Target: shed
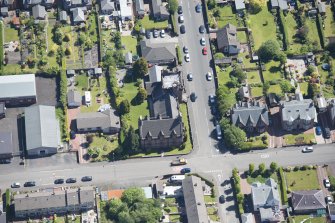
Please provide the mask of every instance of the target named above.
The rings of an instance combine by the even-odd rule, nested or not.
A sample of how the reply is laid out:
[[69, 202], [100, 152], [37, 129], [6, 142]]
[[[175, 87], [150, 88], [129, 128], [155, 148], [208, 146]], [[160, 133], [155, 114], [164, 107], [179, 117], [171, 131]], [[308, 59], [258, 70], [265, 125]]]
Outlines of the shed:
[[102, 68], [101, 68], [97, 67], [99, 68], [94, 68], [94, 74], [97, 76], [101, 76], [102, 74]]
[[70, 90], [67, 95], [68, 105], [68, 107], [77, 107], [81, 106], [82, 102], [82, 98], [81, 94], [77, 91], [73, 90]]
[[326, 6], [325, 2], [322, 2], [318, 1], [317, 3], [317, 7], [319, 12], [321, 15], [325, 15], [326, 13]]
[[127, 52], [125, 55], [125, 64], [128, 64], [126, 65], [131, 64], [133, 63], [132, 54], [131, 52]]
[[68, 70], [66, 71], [67, 77], [71, 77], [75, 75], [75, 70]]
[[235, 5], [236, 11], [241, 11], [245, 9], [245, 5], [244, 0], [235, 0], [234, 3], [235, 1]]
[[46, 11], [44, 6], [40, 5], [36, 5], [32, 8], [32, 12], [34, 19], [37, 19], [44, 20], [46, 16]]
[[61, 11], [59, 14], [59, 21], [63, 22], [67, 22], [67, 16], [68, 18], [67, 13], [66, 11]]

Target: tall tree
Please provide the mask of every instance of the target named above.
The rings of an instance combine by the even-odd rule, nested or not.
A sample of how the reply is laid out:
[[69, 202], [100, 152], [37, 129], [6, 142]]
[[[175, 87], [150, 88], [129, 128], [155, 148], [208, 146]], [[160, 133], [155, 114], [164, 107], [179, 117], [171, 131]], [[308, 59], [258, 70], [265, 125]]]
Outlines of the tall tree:
[[249, 166], [249, 172], [248, 170], [250, 176], [251, 175], [254, 173], [255, 169], [255, 165], [252, 163], [250, 163]]
[[262, 163], [260, 164], [259, 165], [258, 170], [261, 175], [264, 174], [265, 170], [266, 170], [265, 165], [266, 164]]
[[142, 87], [141, 86], [138, 90], [137, 98], [139, 103], [143, 103], [144, 101], [147, 97], [147, 91]]
[[274, 172], [278, 169], [278, 164], [275, 162], [271, 162], [270, 167], [271, 171]]
[[262, 44], [258, 50], [258, 54], [261, 59], [261, 60], [266, 62], [272, 60], [280, 55], [281, 51], [280, 50], [279, 43], [275, 40], [267, 40]]
[[226, 145], [234, 149], [240, 149], [244, 143], [245, 141], [246, 136], [245, 132], [241, 129], [233, 125], [230, 125], [228, 128], [224, 129], [224, 137]]
[[121, 115], [126, 114], [130, 112], [130, 104], [128, 100], [127, 99], [123, 99], [125, 100], [122, 100], [119, 106], [119, 110], [121, 114]]
[[147, 62], [145, 58], [142, 57], [134, 63], [133, 68], [133, 69], [135, 73], [138, 78], [143, 78], [148, 72], [148, 66]]
[[245, 81], [247, 77], [246, 73], [239, 67], [236, 68], [232, 71], [231, 71], [230, 75], [237, 78], [238, 82], [241, 83]]
[[168, 9], [171, 14], [173, 14], [177, 11], [178, 7], [178, 1], [176, 0], [168, 0]]

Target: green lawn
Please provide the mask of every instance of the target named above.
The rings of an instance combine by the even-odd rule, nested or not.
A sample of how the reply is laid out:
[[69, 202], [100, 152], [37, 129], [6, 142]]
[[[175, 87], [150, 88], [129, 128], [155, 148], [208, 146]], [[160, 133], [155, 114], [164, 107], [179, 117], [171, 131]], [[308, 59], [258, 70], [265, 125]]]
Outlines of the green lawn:
[[254, 97], [258, 97], [263, 95], [263, 88], [261, 87], [252, 87], [251, 92], [252, 92], [252, 96]]
[[97, 29], [97, 20], [96, 16], [97, 17], [95, 13], [91, 13], [88, 17], [87, 21], [88, 27], [89, 28], [87, 32], [88, 36], [88, 38], [90, 38], [91, 39], [93, 43], [97, 43], [98, 42]]
[[285, 26], [287, 27], [288, 39], [288, 40], [290, 44], [288, 47], [288, 51], [294, 52], [295, 53], [299, 53], [301, 48], [303, 45], [297, 42], [295, 42], [295, 38], [294, 37], [296, 34], [297, 28], [297, 24], [295, 19], [292, 13], [288, 13], [285, 18]]
[[[310, 216], [308, 215], [299, 215], [295, 216], [288, 217], [290, 218], [290, 222], [295, 223], [300, 223], [304, 221], [303, 220], [305, 220], [303, 223], [327, 223], [327, 219], [324, 217], [316, 217], [310, 218]], [[309, 219], [307, 220], [306, 220], [305, 219]]]
[[325, 37], [328, 37], [335, 36], [335, 23], [333, 15], [333, 11], [332, 13], [330, 5], [327, 5], [326, 8], [326, 18], [324, 20], [325, 27], [324, 32]]
[[217, 208], [215, 207], [207, 207], [207, 211], [210, 219], [213, 221], [220, 221], [220, 219], [217, 212]]
[[290, 145], [300, 145], [311, 144], [315, 144], [316, 142], [315, 138], [314, 133], [309, 133], [307, 134], [296, 134], [298, 135], [292, 134], [288, 134], [284, 135], [284, 141], [287, 146]]
[[77, 85], [76, 87], [80, 89], [78, 90], [85, 91], [83, 90], [84, 88], [87, 89], [88, 87], [88, 77], [85, 75], [78, 75], [75, 77], [75, 81]]
[[47, 26], [48, 46], [48, 51], [49, 53], [52, 49], [55, 53], [55, 55], [50, 57], [49, 55], [48, 58], [49, 66], [53, 67], [57, 67], [58, 65], [56, 61], [56, 54], [58, 47], [59, 46], [55, 43], [54, 42], [52, 36], [53, 38], [52, 29], [53, 27], [49, 25]]
[[146, 29], [164, 29], [168, 27], [168, 20], [164, 21], [157, 22], [148, 18], [150, 17], [146, 15], [145, 17], [144, 15], [144, 18], [140, 20], [142, 24], [142, 28], [143, 27]]
[[219, 85], [225, 85], [229, 80], [230, 82], [230, 75], [229, 77], [230, 72], [234, 69], [231, 66], [226, 68], [222, 68], [222, 69], [218, 66], [216, 66], [216, 70], [218, 78], [218, 81]]
[[15, 29], [10, 27], [11, 26], [8, 25], [4, 26], [4, 35], [5, 33], [4, 38], [5, 36], [4, 41], [6, 43], [7, 43], [11, 41], [19, 41], [19, 37], [18, 30]]
[[[217, 23], [218, 28], [222, 28], [223, 27], [229, 23], [233, 25], [238, 27], [239, 26], [238, 21], [236, 18], [236, 16], [233, 12], [232, 7], [230, 5], [222, 7], [218, 6], [215, 9], [220, 11], [220, 17], [216, 17], [215, 19]], [[213, 17], [213, 13], [214, 9], [211, 10], [209, 10], [209, 15]]]
[[259, 48], [261, 44], [267, 40], [276, 40], [276, 26], [275, 24], [273, 15], [268, 11], [267, 7], [263, 7], [262, 11], [257, 14], [253, 15], [249, 15], [249, 20], [247, 21], [248, 25], [251, 29], [254, 40], [254, 44], [255, 50]]
[[[250, 185], [251, 184], [255, 182], [265, 183], [265, 182], [268, 178], [272, 178], [273, 179], [277, 182], [278, 182], [278, 178], [276, 173], [277, 172], [273, 173], [269, 176], [271, 177], [264, 177], [261, 175], [253, 176], [249, 176], [247, 177], [247, 181]], [[255, 167], [256, 169], [257, 172], [257, 168], [258, 168], [257, 166]]]
[[260, 76], [258, 71], [249, 71], [251, 72], [247, 72], [247, 78], [248, 84], [257, 83], [261, 83]]
[[37, 69], [37, 68], [30, 69], [27, 65], [25, 69], [21, 69], [21, 66], [18, 64], [8, 64], [3, 66], [3, 72], [8, 74], [12, 74], [27, 73], [36, 73]]
[[205, 195], [204, 197], [205, 203], [212, 203], [216, 202], [216, 198], [209, 195]]
[[94, 161], [98, 161], [109, 160], [109, 154], [113, 151], [117, 149], [119, 145], [118, 144], [118, 140], [116, 137], [112, 142], [103, 137], [94, 136], [93, 139], [92, 143], [90, 143], [89, 148], [90, 149], [92, 149], [96, 151], [99, 151], [99, 156], [93, 159]]
[[252, 63], [249, 57], [249, 53], [248, 52], [244, 52], [239, 54], [239, 59], [240, 57], [243, 61], [243, 66], [246, 68], [257, 68], [259, 67], [255, 64], [257, 63]]
[[320, 186], [318, 181], [317, 172], [317, 171], [313, 169], [311, 170], [303, 170], [305, 171], [300, 170], [298, 171], [284, 172], [287, 184], [287, 188], [288, 186], [292, 191], [301, 190], [305, 190], [320, 189]]
[[115, 45], [113, 41], [111, 36], [112, 30], [102, 30], [101, 35], [103, 45], [103, 49], [115, 49]]
[[265, 64], [266, 70], [267, 71], [263, 71], [264, 82], [265, 81], [278, 80], [282, 79], [282, 75], [281, 72], [282, 70], [280, 66], [280, 62], [278, 61], [273, 61], [273, 60]]
[[247, 36], [245, 31], [238, 31], [237, 34], [237, 38], [240, 42], [241, 43], [247, 43]]
[[316, 21], [308, 18], [306, 18], [306, 24], [308, 27], [309, 28], [308, 37], [312, 43], [316, 42], [317, 46], [317, 49], [321, 49], [320, 40], [317, 28]]
[[282, 93], [280, 85], [276, 84], [277, 85], [270, 85], [270, 87], [268, 91], [268, 93], [276, 93], [277, 95], [281, 95]]
[[176, 222], [180, 222], [181, 220], [181, 216], [179, 215], [169, 215], [169, 218], [170, 222], [174, 222], [172, 223]]
[[122, 36], [121, 39], [122, 43], [125, 47], [124, 53], [125, 52], [132, 52], [133, 55], [137, 55], [137, 49], [136, 51], [137, 42], [136, 37], [132, 36]]
[[307, 89], [308, 91], [308, 82], [304, 82], [299, 84], [300, 86], [301, 93], [304, 95], [307, 95], [308, 94]]

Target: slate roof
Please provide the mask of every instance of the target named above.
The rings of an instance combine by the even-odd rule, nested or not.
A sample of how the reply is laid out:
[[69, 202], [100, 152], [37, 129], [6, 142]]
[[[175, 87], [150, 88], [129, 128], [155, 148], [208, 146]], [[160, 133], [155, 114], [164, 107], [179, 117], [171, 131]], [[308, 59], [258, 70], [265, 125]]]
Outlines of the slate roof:
[[20, 75], [0, 76], [0, 98], [12, 98], [19, 97], [32, 96], [36, 96], [36, 92], [35, 75], [33, 74], [24, 74]]
[[179, 138], [183, 133], [183, 125], [181, 117], [179, 117], [172, 119], [171, 118], [167, 119], [150, 119], [148, 116], [146, 119], [142, 120], [139, 121], [139, 130], [141, 139], [145, 139], [147, 137], [157, 138], [161, 135], [168, 137], [175, 133]]
[[151, 0], [152, 12], [154, 15], [158, 14], [162, 14], [166, 15], [169, 14], [165, 6], [162, 5], [162, 0]]
[[326, 209], [325, 196], [322, 190], [303, 190], [301, 191], [293, 191], [291, 195], [292, 204], [294, 212], [295, 211], [299, 211], [303, 210], [304, 211], [309, 211], [307, 210], [313, 211], [317, 209]]
[[79, 113], [76, 120], [77, 124], [77, 129], [80, 129], [95, 128], [99, 127], [103, 129], [113, 127], [119, 128], [120, 126], [120, 122], [119, 117], [115, 115], [113, 110], [106, 110], [102, 112], [95, 112]]
[[76, 8], [72, 10], [73, 20], [75, 22], [83, 22], [85, 21], [85, 17], [84, 12], [81, 8]]
[[143, 15], [144, 11], [144, 1], [142, 0], [135, 0], [135, 6], [136, 12], [141, 14], [142, 13]]
[[253, 214], [251, 213], [244, 213], [241, 215], [241, 219], [242, 223], [252, 223], [256, 222], [254, 220]]
[[241, 124], [244, 126], [251, 126], [255, 127], [261, 125], [259, 124], [269, 125], [269, 121], [268, 110], [266, 104], [262, 104], [258, 102], [252, 101], [248, 102], [238, 102], [231, 110], [231, 118], [232, 124], [237, 125]]
[[154, 83], [155, 82], [161, 82], [162, 78], [162, 73], [163, 67], [156, 65], [155, 65], [150, 68], [149, 69], [149, 76], [150, 82]]
[[251, 189], [252, 199], [254, 207], [279, 207], [280, 205], [280, 200], [277, 183], [271, 178], [270, 178], [266, 180], [265, 184], [255, 183], [251, 184]]
[[[10, 132], [0, 132], [0, 154], [13, 154], [13, 144], [12, 133]], [[2, 131], [4, 131], [3, 129]]]
[[234, 3], [235, 1], [235, 6], [236, 10], [241, 10], [245, 9], [245, 5], [244, 0], [235, 0]]
[[26, 139], [26, 144], [27, 150], [29, 150], [41, 147], [45, 147], [58, 148], [60, 144], [60, 140], [59, 123], [56, 117], [55, 107], [51, 106], [39, 105], [33, 105], [35, 106], [25, 107], [25, 117]]
[[237, 31], [235, 26], [229, 23], [221, 29], [218, 30], [217, 35], [217, 40], [218, 48], [220, 49], [224, 47], [232, 46], [236, 46], [237, 48], [241, 48], [240, 43], [237, 38]]
[[204, 223], [209, 222], [209, 219], [204, 199], [204, 195], [202, 185], [201, 178], [194, 176], [186, 176], [184, 180], [182, 181], [182, 185], [184, 197], [186, 211], [188, 222], [197, 223]]
[[102, 0], [100, 4], [101, 4], [101, 10], [113, 10], [111, 11], [115, 10], [115, 6], [113, 1], [109, 0]]
[[46, 11], [44, 6], [40, 5], [35, 5], [32, 9], [32, 13], [34, 18], [36, 19], [40, 19], [42, 18], [44, 19], [46, 15]]
[[174, 96], [173, 96], [169, 93], [164, 92], [162, 91], [160, 95], [154, 95], [156, 96], [151, 95], [148, 99], [149, 108], [150, 112], [150, 116], [154, 118], [158, 118], [160, 115], [162, 119], [163, 118], [176, 118], [179, 114], [177, 101]]
[[158, 63], [161, 61], [165, 62], [170, 62], [170, 61], [175, 59], [176, 57], [176, 53], [175, 44], [173, 43], [169, 43], [151, 44], [147, 41], [143, 40], [140, 42], [141, 52], [143, 57], [150, 63]]
[[67, 12], [65, 11], [61, 11], [59, 14], [59, 20], [62, 21], [67, 21]]
[[285, 121], [289, 121], [291, 122], [298, 119], [306, 120], [310, 120], [312, 119], [316, 120], [317, 116], [315, 107], [314, 106], [313, 101], [310, 99], [303, 99], [303, 97], [301, 93], [297, 93], [296, 95], [296, 99], [294, 100], [288, 101], [284, 101], [280, 102], [281, 106], [281, 112], [282, 120]]
[[70, 90], [67, 94], [68, 105], [69, 104], [77, 104], [81, 105], [82, 101], [82, 96], [79, 92], [74, 90]]

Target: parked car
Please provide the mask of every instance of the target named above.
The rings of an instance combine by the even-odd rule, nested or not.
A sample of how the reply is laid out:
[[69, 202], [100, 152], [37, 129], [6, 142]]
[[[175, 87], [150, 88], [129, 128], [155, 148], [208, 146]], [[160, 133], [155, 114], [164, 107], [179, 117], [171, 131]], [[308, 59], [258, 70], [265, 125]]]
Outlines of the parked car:
[[56, 179], [54, 182], [54, 184], [63, 184], [64, 183], [64, 179], [63, 179], [59, 178], [61, 179]]
[[331, 195], [327, 195], [326, 198], [326, 203], [328, 204], [332, 204], [333, 203], [333, 199], [332, 199]]
[[196, 12], [199, 13], [202, 11], [201, 4], [197, 4], [195, 10], [196, 8]]
[[182, 6], [178, 6], [178, 11], [177, 9], [178, 14], [182, 14], [183, 12]]
[[310, 147], [306, 147], [302, 149], [303, 154], [304, 153], [313, 152], [313, 147], [309, 146]]
[[92, 181], [92, 176], [86, 176], [82, 177], [81, 181], [84, 182]]
[[185, 60], [186, 62], [190, 62], [190, 58], [189, 54], [186, 54], [185, 56]]
[[19, 182], [14, 182], [11, 186], [11, 188], [20, 188], [20, 186], [21, 186]]
[[184, 16], [182, 15], [181, 14], [178, 18], [179, 23], [184, 23]]
[[207, 55], [207, 48], [205, 46], [202, 50], [203, 55]]
[[190, 81], [194, 80], [193, 79], [193, 77], [192, 73], [188, 73], [187, 75], [187, 79]]
[[200, 44], [203, 46], [207, 45], [206, 44], [205, 38], [203, 36], [200, 40]]
[[183, 50], [185, 54], [189, 53], [189, 49], [185, 46], [184, 45]]
[[220, 195], [219, 200], [219, 201], [221, 204], [225, 203], [226, 200], [224, 195]]
[[212, 76], [211, 72], [207, 72], [206, 77], [208, 81], [211, 81], [212, 80]]
[[326, 127], [324, 130], [324, 138], [329, 139], [330, 137], [330, 128]]
[[215, 96], [211, 94], [210, 96], [209, 94], [209, 102], [211, 105], [215, 103]]
[[153, 37], [156, 38], [157, 38], [159, 34], [157, 30], [154, 30], [153, 33]]
[[9, 164], [13, 161], [11, 159], [0, 159], [0, 164]]
[[199, 32], [201, 33], [205, 33], [205, 28], [202, 24], [199, 28]]
[[181, 171], [181, 175], [182, 174], [190, 173], [191, 172], [191, 168], [184, 168], [182, 169], [181, 169], [180, 173]]
[[193, 91], [190, 95], [190, 99], [192, 102], [196, 102], [195, 101], [197, 97]]
[[76, 178], [68, 178], [66, 181], [66, 183], [76, 183]]
[[161, 30], [160, 34], [161, 38], [164, 38], [165, 36], [165, 30]]
[[324, 184], [326, 188], [330, 188], [330, 183], [329, 179], [325, 178], [327, 179], [324, 179]]
[[315, 131], [316, 131], [316, 135], [321, 135], [322, 133], [321, 127], [320, 126], [316, 126]]
[[29, 181], [24, 183], [24, 187], [31, 187], [36, 186], [36, 185], [35, 181]]
[[180, 32], [181, 34], [185, 34], [186, 32], [185, 27], [186, 26], [182, 25], [180, 27]]
[[149, 39], [151, 38], [151, 34], [150, 30], [146, 30], [146, 38]]
[[76, 138], [76, 134], [75, 131], [71, 130], [70, 133], [70, 137], [71, 139], [75, 139]]

